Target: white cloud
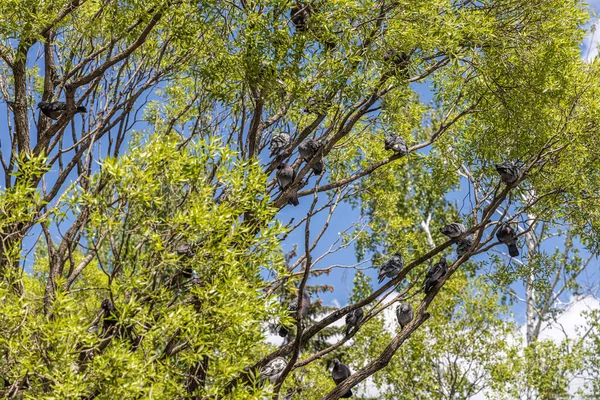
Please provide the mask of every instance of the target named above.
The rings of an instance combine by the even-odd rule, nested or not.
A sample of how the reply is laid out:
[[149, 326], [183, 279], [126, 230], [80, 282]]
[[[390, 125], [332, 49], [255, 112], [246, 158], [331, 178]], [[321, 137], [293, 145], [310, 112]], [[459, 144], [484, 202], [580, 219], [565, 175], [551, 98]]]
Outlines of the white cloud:
[[588, 32], [584, 38], [582, 45], [583, 48], [582, 52], [582, 56], [583, 60], [587, 62], [591, 62], [598, 54], [598, 46], [600, 43], [600, 32], [597, 32], [596, 27], [598, 23], [598, 19], [594, 19]]
[[572, 297], [566, 310], [558, 317], [556, 322], [551, 322], [543, 326], [539, 338], [542, 340], [549, 339], [559, 343], [566, 338], [577, 338], [586, 324], [584, 313], [596, 309], [600, 309], [600, 300], [594, 298], [589, 296], [578, 298]]

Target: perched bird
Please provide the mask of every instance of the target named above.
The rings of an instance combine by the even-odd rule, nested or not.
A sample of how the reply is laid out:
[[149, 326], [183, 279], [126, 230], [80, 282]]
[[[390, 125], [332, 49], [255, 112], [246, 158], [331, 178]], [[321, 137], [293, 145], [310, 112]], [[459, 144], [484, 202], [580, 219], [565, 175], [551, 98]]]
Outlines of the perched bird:
[[291, 139], [290, 134], [285, 132], [282, 132], [277, 135], [273, 136], [269, 148], [271, 152], [269, 157], [272, 157], [286, 148], [291, 143]]
[[440, 281], [440, 279], [446, 275], [448, 267], [445, 257], [442, 257], [439, 262], [435, 264], [428, 270], [424, 283], [424, 291], [426, 294], [430, 292], [433, 287]]
[[194, 253], [194, 252], [191, 245], [186, 243], [182, 243], [176, 250], [176, 253], [181, 256], [188, 257], [193, 257]]
[[407, 80], [409, 76], [408, 73], [408, 69], [410, 61], [410, 54], [403, 52], [399, 52], [393, 49], [389, 49], [384, 55], [384, 62], [391, 62], [394, 66], [399, 74]]
[[101, 305], [102, 313], [102, 331], [103, 335], [108, 334], [110, 329], [117, 324], [118, 320], [118, 315], [116, 309], [114, 305], [110, 299], [107, 298], [102, 301]]
[[502, 223], [499, 227], [496, 233], [497, 239], [502, 243], [506, 244], [508, 248], [509, 254], [511, 257], [515, 257], [519, 256], [519, 251], [516, 244], [517, 243], [516, 234], [513, 228], [507, 223]]
[[[332, 372], [332, 378], [337, 385], [341, 384], [344, 381], [352, 374], [348, 366], [342, 363], [335, 357]], [[342, 398], [348, 398], [352, 396], [352, 392], [353, 391], [349, 390], [340, 397]]]
[[345, 335], [347, 336], [354, 327], [358, 327], [364, 316], [364, 312], [362, 308], [357, 308], [346, 315], [345, 320], [346, 326]]
[[291, 8], [290, 17], [291, 21], [295, 28], [299, 32], [303, 32], [307, 30], [307, 26], [310, 15], [310, 6], [301, 1], [297, 1], [295, 5]]
[[327, 99], [323, 93], [312, 96], [308, 98], [306, 107], [302, 110], [306, 113], [324, 114], [328, 109], [331, 105], [331, 101]]
[[505, 162], [495, 166], [496, 170], [500, 176], [502, 182], [508, 185], [516, 181], [519, 177], [520, 173], [519, 169], [514, 162]]
[[402, 66], [407, 64], [410, 60], [410, 55], [404, 52], [400, 52], [396, 50], [392, 49], [388, 49], [384, 55], [384, 61], [386, 62], [390, 62], [394, 63], [394, 65], [398, 66]]
[[457, 238], [466, 232], [466, 229], [464, 225], [460, 223], [454, 222], [440, 228], [440, 232], [451, 239], [455, 239]]
[[[187, 281], [193, 277], [193, 269], [190, 263], [184, 263], [179, 275], [174, 278], [173, 283], [177, 283], [177, 286], [182, 285], [183, 281]], [[182, 261], [191, 258], [195, 255], [192, 245], [187, 243], [183, 243], [175, 250], [177, 254], [182, 257]]]
[[[296, 176], [295, 170], [289, 165], [285, 163], [281, 163], [277, 168], [275, 176], [280, 189], [283, 192], [292, 183]], [[291, 204], [295, 206], [299, 205], [298, 197], [295, 191], [288, 200], [288, 204]]]
[[408, 324], [412, 320], [414, 316], [414, 312], [413, 308], [410, 304], [406, 303], [402, 303], [397, 306], [396, 311], [396, 316], [399, 324], [402, 328]]
[[456, 253], [459, 258], [469, 251], [473, 244], [472, 239], [467, 237], [460, 240], [457, 244]]
[[98, 334], [100, 329], [98, 325], [91, 325], [87, 330], [88, 333], [92, 333], [97, 335]]
[[[307, 139], [300, 144], [298, 148], [300, 155], [307, 163], [310, 162], [320, 149], [321, 145], [316, 141], [312, 139]], [[312, 170], [315, 175], [321, 175], [324, 171], [324, 164], [322, 158], [312, 166]]]
[[[67, 109], [67, 104], [64, 102], [45, 102], [43, 101], [37, 104], [38, 107], [42, 112], [45, 116], [53, 120], [57, 120]], [[83, 106], [77, 106], [75, 113], [86, 113], [87, 109]]]
[[[310, 295], [305, 289], [302, 294], [301, 319], [307, 318], [310, 308]], [[298, 298], [296, 295], [290, 303], [288, 307], [291, 316], [295, 318], [298, 307]], [[280, 325], [278, 332], [281, 337], [285, 337], [289, 334], [289, 330], [286, 326]]]
[[277, 380], [282, 372], [283, 372], [287, 365], [285, 359], [281, 357], [277, 357], [267, 364], [260, 369], [261, 379], [261, 385], [267, 379], [274, 384]]
[[402, 269], [404, 265], [404, 261], [400, 253], [396, 253], [392, 256], [381, 265], [378, 277], [380, 284], [386, 277], [394, 279]]
[[385, 137], [385, 150], [392, 150], [398, 154], [404, 155], [408, 154], [407, 146], [405, 140], [399, 135], [393, 134]]

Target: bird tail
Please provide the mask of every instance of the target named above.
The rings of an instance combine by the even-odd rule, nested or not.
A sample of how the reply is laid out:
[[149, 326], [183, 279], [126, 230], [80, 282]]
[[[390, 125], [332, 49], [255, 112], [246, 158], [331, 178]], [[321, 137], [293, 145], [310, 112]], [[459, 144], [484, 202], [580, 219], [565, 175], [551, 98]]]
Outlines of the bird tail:
[[345, 336], [348, 336], [352, 328], [352, 326], [351, 325], [347, 325], [345, 331]]
[[288, 200], [288, 204], [290, 204], [294, 206], [298, 206], [299, 204], [298, 196], [296, 191]]
[[312, 170], [315, 175], [321, 175], [325, 169], [325, 165], [323, 162], [323, 160], [318, 161], [320, 162], [315, 163], [315, 165], [313, 165]]
[[78, 106], [76, 110], [76, 113], [87, 113], [87, 109], [83, 106]]
[[508, 244], [508, 248], [509, 254], [511, 257], [515, 257], [519, 256], [519, 251], [516, 245], [516, 243], [510, 243], [512, 244]]
[[281, 325], [278, 330], [278, 333], [280, 337], [286, 337], [288, 335], [289, 331], [285, 326]]
[[424, 284], [423, 290], [425, 294], [428, 294], [432, 288], [433, 286], [432, 282], [428, 281], [427, 280]]

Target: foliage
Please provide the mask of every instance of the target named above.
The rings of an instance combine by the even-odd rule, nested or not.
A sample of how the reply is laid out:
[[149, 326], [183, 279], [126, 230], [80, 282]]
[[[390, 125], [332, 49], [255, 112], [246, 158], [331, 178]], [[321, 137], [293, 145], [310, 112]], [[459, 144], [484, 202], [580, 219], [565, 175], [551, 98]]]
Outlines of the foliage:
[[[599, 62], [585, 63], [578, 56], [588, 14], [581, 2], [491, 0], [478, 2], [349, 0], [311, 1], [308, 21], [301, 27], [289, 17], [294, 0], [132, 1], [11, 0], [0, 3], [0, 91], [7, 108], [6, 133], [2, 133], [0, 217], [0, 391], [6, 398], [240, 398], [277, 397], [334, 399], [371, 376], [383, 396], [470, 397], [487, 385], [500, 395], [564, 396], [569, 381], [558, 377], [592, 369], [595, 361], [581, 344], [540, 342], [528, 327], [528, 343], [517, 343], [514, 326], [504, 320], [514, 282], [524, 281], [528, 305], [542, 310], [535, 315], [527, 311], [528, 322], [543, 323], [560, 314], [553, 296], [559, 282], [562, 293], [581, 293], [580, 274], [587, 266], [586, 255], [598, 251], [599, 226]], [[355, 244], [358, 258], [378, 265], [393, 252], [400, 251], [407, 262], [399, 275], [371, 288], [368, 273], [355, 273], [351, 302], [337, 310], [318, 299], [333, 288], [325, 279], [341, 267], [330, 259], [339, 249]], [[495, 235], [499, 220], [512, 222], [518, 230], [523, 263], [507, 265]], [[463, 221], [474, 244], [468, 255], [459, 258], [438, 228], [452, 221]], [[296, 147], [308, 137], [320, 141], [327, 172], [318, 178], [297, 154]], [[327, 231], [347, 203], [360, 212], [362, 220], [338, 242]], [[390, 295], [414, 305], [415, 320], [403, 329], [389, 329]], [[434, 290], [422, 297], [421, 284], [424, 272], [443, 255], [449, 259], [450, 271]], [[306, 287], [315, 294], [310, 317], [296, 323], [286, 305]], [[292, 364], [278, 382], [262, 383], [259, 369], [279, 355]], [[366, 311], [366, 323], [355, 333], [344, 337], [337, 322], [359, 305]], [[293, 166], [297, 177], [282, 193], [268, 178], [283, 161]], [[280, 322], [294, 326], [290, 337], [278, 348], [264, 342], [270, 326]], [[335, 388], [328, 371], [335, 356], [348, 361], [354, 374]], [[499, 183], [494, 164], [514, 159], [522, 175], [512, 184]], [[67, 109], [56, 122], [35, 111], [35, 102], [65, 100]], [[384, 135], [402, 134], [410, 150], [406, 156], [383, 150]], [[293, 142], [278, 154], [268, 157], [270, 138], [289, 131]], [[287, 201], [296, 191], [302, 205], [286, 225]], [[541, 245], [552, 236], [566, 236], [559, 249], [552, 253]], [[282, 254], [299, 233], [297, 253]], [[89, 113], [73, 115], [81, 104]]]

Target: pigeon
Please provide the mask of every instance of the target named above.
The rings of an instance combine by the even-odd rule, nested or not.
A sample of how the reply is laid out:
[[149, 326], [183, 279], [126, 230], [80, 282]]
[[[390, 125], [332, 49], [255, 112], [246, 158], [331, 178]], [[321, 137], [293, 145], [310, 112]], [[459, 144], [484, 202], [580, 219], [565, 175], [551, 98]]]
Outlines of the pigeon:
[[364, 312], [362, 308], [357, 308], [346, 315], [345, 319], [346, 325], [345, 335], [347, 336], [354, 327], [358, 327], [358, 326], [362, 320], [364, 315]]
[[[277, 168], [275, 176], [280, 189], [283, 192], [292, 183], [296, 176], [295, 170], [289, 165], [285, 163], [281, 163]], [[297, 196], [297, 192], [294, 192], [288, 200], [288, 204], [291, 204], [295, 206], [299, 205], [298, 197]]]
[[[45, 102], [43, 101], [37, 104], [38, 107], [42, 112], [45, 116], [53, 120], [57, 120], [67, 109], [67, 104], [64, 102]], [[87, 113], [87, 109], [83, 106], [77, 106], [75, 113]]]
[[384, 62], [391, 62], [396, 67], [397, 71], [401, 73], [404, 78], [408, 79], [408, 68], [410, 60], [410, 55], [404, 52], [398, 52], [397, 50], [389, 49], [384, 55]]
[[190, 244], [184, 243], [185, 244], [181, 244], [176, 250], [176, 253], [181, 256], [188, 257], [193, 257], [194, 253]]
[[[307, 318], [310, 308], [310, 294], [304, 289], [302, 296], [301, 319]], [[298, 309], [298, 298], [296, 295], [289, 305], [288, 308], [292, 317], [296, 318], [296, 313]], [[289, 329], [281, 324], [278, 331], [278, 332], [281, 337], [285, 337], [289, 334]]]
[[267, 379], [274, 384], [277, 380], [286, 367], [287, 365], [285, 359], [281, 357], [277, 357], [267, 364], [260, 369], [261, 379], [261, 385]]
[[[344, 381], [352, 374], [348, 366], [342, 363], [335, 357], [334, 364], [332, 370], [332, 378], [337, 385], [341, 384]], [[352, 392], [353, 391], [349, 390], [340, 397], [342, 398], [348, 398], [352, 396]]]
[[466, 232], [466, 229], [464, 225], [460, 223], [454, 222], [440, 228], [440, 232], [451, 239], [455, 239], [457, 238]]
[[396, 277], [403, 267], [404, 265], [404, 261], [400, 253], [396, 253], [392, 256], [381, 265], [378, 278], [380, 283], [386, 278], [392, 278]]
[[331, 105], [331, 101], [326, 99], [323, 94], [317, 94], [319, 95], [309, 97], [307, 102], [307, 106], [302, 110], [306, 113], [324, 114]]
[[273, 136], [269, 148], [271, 152], [269, 157], [272, 157], [286, 148], [291, 143], [291, 139], [290, 134], [285, 132], [282, 132], [277, 135]]
[[[194, 256], [195, 253], [191, 244], [183, 243], [175, 250], [178, 256], [182, 256], [183, 259], [188, 259]], [[181, 271], [181, 278], [177, 279], [178, 283], [181, 284], [181, 280], [190, 280], [193, 276], [193, 270], [191, 265], [185, 265]]]
[[508, 248], [509, 254], [511, 257], [515, 257], [519, 256], [519, 251], [516, 244], [517, 243], [516, 234], [513, 228], [507, 223], [502, 223], [499, 227], [496, 234], [497, 239], [502, 243], [506, 244]]
[[409, 62], [410, 58], [410, 55], [404, 52], [397, 52], [399, 51], [392, 49], [388, 49], [384, 55], [384, 61], [387, 62], [391, 62], [395, 64], [397, 66], [401, 66], [405, 65]]
[[413, 319], [414, 313], [413, 307], [407, 303], [402, 303], [397, 306], [396, 311], [396, 316], [399, 324], [402, 328], [405, 326]]
[[473, 244], [472, 239], [471, 239], [467, 237], [460, 240], [457, 244], [456, 253], [459, 258], [469, 251]]
[[92, 325], [86, 330], [88, 333], [92, 333], [96, 335], [98, 335], [100, 329], [98, 325]]
[[520, 173], [519, 169], [514, 162], [505, 162], [495, 166], [496, 170], [500, 176], [501, 181], [508, 185], [514, 183], [519, 177]]
[[102, 301], [101, 306], [102, 311], [103, 309], [102, 321], [103, 319], [102, 334], [108, 334], [110, 328], [116, 325], [118, 320], [116, 309], [114, 305], [110, 299], [107, 298]]
[[[321, 148], [321, 144], [313, 139], [307, 139], [300, 144], [298, 148], [301, 156], [306, 163], [310, 162]], [[324, 168], [323, 161], [321, 158], [312, 168], [313, 172], [317, 175], [322, 175]]]
[[[313, 139], [307, 139], [300, 144], [298, 148], [300, 155], [307, 163], [310, 162], [320, 149], [321, 145]], [[324, 171], [324, 164], [322, 158], [312, 166], [312, 170], [315, 175], [321, 175]]]
[[405, 140], [399, 135], [393, 134], [385, 137], [385, 150], [393, 150], [396, 154], [404, 155], [408, 154], [407, 146]]
[[428, 270], [424, 283], [424, 291], [426, 294], [430, 292], [433, 287], [438, 283], [440, 279], [446, 275], [448, 267], [445, 257], [442, 257], [439, 262], [435, 264]]
[[290, 13], [290, 17], [291, 21], [295, 28], [299, 32], [304, 32], [307, 30], [307, 26], [308, 20], [310, 16], [310, 7], [306, 4], [302, 2], [298, 1], [295, 6], [293, 6]]

